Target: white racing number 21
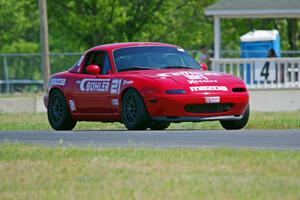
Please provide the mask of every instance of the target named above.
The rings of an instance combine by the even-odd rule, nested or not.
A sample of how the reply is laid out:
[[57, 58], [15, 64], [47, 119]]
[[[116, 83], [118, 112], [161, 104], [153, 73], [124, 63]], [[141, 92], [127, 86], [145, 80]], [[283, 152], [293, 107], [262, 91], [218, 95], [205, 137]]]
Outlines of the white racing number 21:
[[111, 88], [110, 93], [113, 94], [118, 94], [120, 93], [121, 83], [122, 85], [122, 80], [120, 79], [113, 79], [111, 82]]

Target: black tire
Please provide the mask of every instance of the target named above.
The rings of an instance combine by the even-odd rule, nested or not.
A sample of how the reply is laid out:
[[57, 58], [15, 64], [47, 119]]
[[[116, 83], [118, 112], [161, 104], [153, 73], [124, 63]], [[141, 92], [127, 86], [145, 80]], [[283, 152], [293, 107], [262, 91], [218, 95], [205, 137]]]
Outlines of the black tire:
[[72, 130], [75, 126], [77, 122], [78, 121], [73, 120], [67, 105], [66, 100], [63, 94], [63, 93], [58, 90], [54, 90], [50, 93], [49, 98], [47, 110], [48, 120], [52, 128], [56, 130]]
[[138, 92], [133, 89], [129, 89], [124, 95], [122, 99], [122, 120], [125, 126], [128, 130], [145, 130], [149, 127], [150, 119], [146, 108], [142, 97], [140, 96]]
[[246, 126], [249, 119], [250, 113], [250, 109], [249, 104], [248, 106], [244, 113], [242, 118], [239, 120], [226, 120], [222, 121], [222, 119], [220, 122], [223, 128], [227, 130], [238, 130], [244, 128]]
[[152, 121], [151, 122], [149, 126], [150, 129], [153, 130], [163, 130], [167, 129], [170, 125], [172, 123], [168, 122], [164, 122]]

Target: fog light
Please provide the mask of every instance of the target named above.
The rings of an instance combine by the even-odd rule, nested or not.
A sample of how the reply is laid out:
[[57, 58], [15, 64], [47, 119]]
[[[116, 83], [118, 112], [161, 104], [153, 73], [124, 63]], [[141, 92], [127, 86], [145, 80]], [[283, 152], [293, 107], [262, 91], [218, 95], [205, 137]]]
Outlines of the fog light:
[[226, 111], [228, 111], [232, 109], [232, 106], [229, 104], [225, 106], [224, 109]]

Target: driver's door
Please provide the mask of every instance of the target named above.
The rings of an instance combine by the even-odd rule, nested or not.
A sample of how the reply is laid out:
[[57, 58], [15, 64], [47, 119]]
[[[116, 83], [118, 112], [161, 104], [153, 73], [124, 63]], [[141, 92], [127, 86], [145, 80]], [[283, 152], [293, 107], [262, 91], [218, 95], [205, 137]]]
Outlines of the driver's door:
[[[111, 112], [111, 108], [110, 91], [109, 91], [111, 80], [112, 75], [108, 73], [111, 69], [111, 68], [107, 52], [101, 51], [93, 51], [86, 54], [80, 73], [77, 74], [77, 77], [74, 85], [73, 92], [77, 110], [81, 113], [107, 113]], [[101, 69], [99, 75], [88, 74], [87, 69], [88, 65], [98, 65]]]

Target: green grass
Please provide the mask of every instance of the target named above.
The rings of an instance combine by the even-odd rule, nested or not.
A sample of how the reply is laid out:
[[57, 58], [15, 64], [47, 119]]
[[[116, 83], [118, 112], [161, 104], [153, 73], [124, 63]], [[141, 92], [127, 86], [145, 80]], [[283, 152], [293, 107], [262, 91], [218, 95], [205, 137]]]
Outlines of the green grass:
[[6, 143], [0, 145], [0, 199], [126, 199], [232, 199], [300, 199], [300, 151], [249, 150], [219, 149], [133, 149], [129, 148], [123, 149], [91, 149], [67, 148], [61, 147], [49, 148]]
[[[300, 111], [296, 111], [294, 112], [252, 112], [250, 118], [248, 125], [245, 127], [248, 129], [300, 129]], [[52, 130], [47, 120], [46, 113], [34, 113], [6, 114], [2, 113], [0, 116], [0, 130]], [[97, 130], [126, 129], [123, 125], [119, 123], [110, 123], [88, 122], [79, 122], [74, 129], [79, 130]], [[199, 123], [174, 123], [168, 128], [171, 129], [211, 129], [222, 129], [221, 125], [217, 122], [203, 122]]]

